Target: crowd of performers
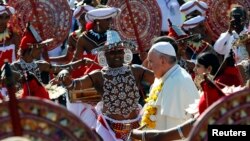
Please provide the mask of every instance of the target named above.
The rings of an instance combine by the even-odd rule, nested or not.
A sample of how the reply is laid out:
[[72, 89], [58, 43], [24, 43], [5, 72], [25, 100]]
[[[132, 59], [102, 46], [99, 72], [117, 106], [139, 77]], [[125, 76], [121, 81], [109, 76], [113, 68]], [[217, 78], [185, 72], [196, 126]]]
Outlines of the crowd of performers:
[[[61, 56], [50, 57], [50, 62], [40, 59], [42, 49], [46, 44], [30, 22], [23, 35], [17, 35], [7, 23], [16, 10], [6, 4], [0, 4], [0, 68], [6, 59], [10, 63], [18, 89], [23, 89], [20, 98], [33, 96], [50, 99], [49, 93], [44, 86], [49, 83], [63, 86], [70, 91], [94, 88], [96, 93], [101, 96], [99, 103], [75, 101], [70, 101], [69, 93], [65, 93], [66, 97], [66, 108], [77, 116], [91, 128], [95, 129], [102, 139], [106, 141], [135, 139], [144, 140], [167, 140], [182, 139], [187, 137], [195, 119], [217, 100], [227, 95], [220, 90], [225, 87], [234, 86], [249, 87], [250, 75], [250, 31], [248, 11], [241, 6], [231, 7], [230, 12], [229, 29], [216, 40], [213, 40], [207, 31], [205, 23], [208, 6], [204, 1], [191, 0], [183, 4], [173, 0], [168, 18], [163, 20], [162, 35], [153, 39], [151, 48], [139, 53], [142, 64], [133, 64], [133, 54], [137, 49], [133, 42], [122, 40], [118, 31], [109, 28], [113, 18], [120, 14], [121, 9], [96, 3], [82, 2], [76, 6], [73, 12], [73, 19], [78, 23], [78, 28], [68, 35], [66, 53]], [[1, 101], [7, 100], [8, 94], [5, 84], [1, 82]], [[194, 103], [198, 99], [197, 107], [192, 110], [188, 110], [190, 104]], [[184, 21], [179, 20], [181, 12], [186, 17]], [[151, 90], [144, 90], [146, 84]], [[180, 13], [171, 15], [175, 10]], [[140, 98], [145, 98], [141, 103]]]

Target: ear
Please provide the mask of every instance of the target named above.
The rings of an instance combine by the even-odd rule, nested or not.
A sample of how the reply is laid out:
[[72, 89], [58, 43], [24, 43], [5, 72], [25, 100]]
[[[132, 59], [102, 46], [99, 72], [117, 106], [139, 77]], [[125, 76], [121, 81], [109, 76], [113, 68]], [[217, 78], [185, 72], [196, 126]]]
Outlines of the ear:
[[207, 70], [210, 74], [212, 70], [212, 66], [208, 66]]

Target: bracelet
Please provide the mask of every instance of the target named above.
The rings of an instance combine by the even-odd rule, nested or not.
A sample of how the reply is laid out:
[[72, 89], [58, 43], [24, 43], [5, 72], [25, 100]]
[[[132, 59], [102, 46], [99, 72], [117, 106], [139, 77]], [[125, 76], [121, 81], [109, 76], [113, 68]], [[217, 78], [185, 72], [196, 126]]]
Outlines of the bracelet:
[[182, 131], [180, 125], [179, 127], [178, 125], [177, 130], [182, 140], [186, 139], [185, 138]]

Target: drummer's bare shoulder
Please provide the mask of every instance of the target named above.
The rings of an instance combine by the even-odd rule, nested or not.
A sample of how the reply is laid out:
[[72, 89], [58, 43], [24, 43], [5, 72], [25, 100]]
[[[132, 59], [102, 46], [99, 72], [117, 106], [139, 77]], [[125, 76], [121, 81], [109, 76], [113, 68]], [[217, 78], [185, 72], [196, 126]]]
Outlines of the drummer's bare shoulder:
[[35, 61], [35, 62], [38, 66], [40, 70], [40, 71], [44, 71], [49, 72], [50, 68], [51, 68], [51, 64], [44, 60], [39, 60]]
[[154, 79], [154, 73], [152, 71], [141, 65], [136, 64], [132, 64], [134, 65], [131, 65], [132, 70], [134, 75], [135, 75], [136, 80], [140, 80], [139, 81], [143, 80], [151, 84], [153, 83]]

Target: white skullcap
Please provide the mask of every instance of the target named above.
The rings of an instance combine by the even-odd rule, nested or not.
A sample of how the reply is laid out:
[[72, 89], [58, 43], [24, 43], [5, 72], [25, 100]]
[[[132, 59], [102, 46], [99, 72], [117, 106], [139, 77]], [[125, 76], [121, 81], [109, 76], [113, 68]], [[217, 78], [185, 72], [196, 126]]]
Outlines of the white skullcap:
[[191, 29], [195, 27], [205, 20], [205, 17], [199, 15], [195, 17], [188, 20], [183, 23], [182, 27], [186, 30], [187, 30]]
[[151, 47], [151, 48], [149, 52], [152, 52], [150, 51], [155, 50], [161, 53], [172, 56], [176, 56], [176, 53], [174, 47], [168, 42], [159, 42], [155, 44]]
[[121, 10], [118, 8], [113, 7], [110, 7], [106, 8], [100, 8], [88, 11], [85, 16], [85, 20], [88, 22], [92, 22], [97, 19], [101, 20], [104, 19], [113, 18], [117, 16], [120, 12]]
[[13, 15], [15, 13], [15, 9], [13, 7], [5, 5], [0, 5], [0, 14], [4, 14], [5, 13], [9, 15]]
[[203, 14], [201, 15], [205, 15], [206, 11], [208, 8], [208, 6], [205, 2], [197, 0], [193, 0], [189, 1], [185, 3], [180, 7], [180, 11], [185, 14], [187, 15], [191, 13], [196, 10], [197, 10]]
[[74, 11], [73, 16], [74, 18], [79, 19], [79, 18], [82, 14], [87, 12], [91, 10], [94, 10], [95, 8], [91, 6], [87, 5], [81, 5], [77, 7]]

